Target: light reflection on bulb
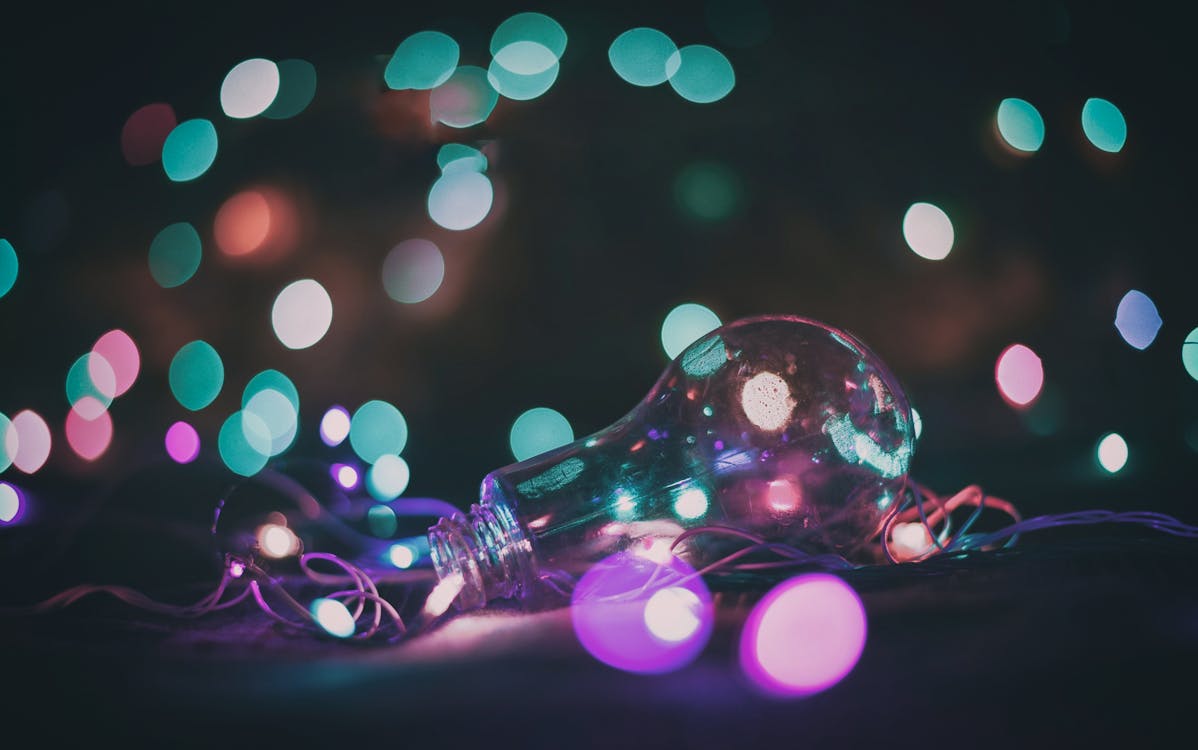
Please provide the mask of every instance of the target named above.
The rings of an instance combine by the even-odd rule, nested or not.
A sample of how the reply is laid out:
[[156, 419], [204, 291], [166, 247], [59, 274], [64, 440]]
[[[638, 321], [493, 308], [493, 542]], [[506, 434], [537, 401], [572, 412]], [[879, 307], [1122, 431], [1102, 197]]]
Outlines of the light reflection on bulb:
[[922, 557], [930, 551], [934, 545], [933, 540], [922, 522], [896, 523], [891, 531], [891, 551], [895, 558], [901, 562], [913, 560]]
[[675, 513], [680, 517], [687, 520], [693, 520], [701, 517], [708, 511], [709, 503], [706, 493], [697, 488], [691, 488], [680, 493], [674, 504]]
[[776, 374], [767, 371], [759, 373], [748, 380], [742, 389], [741, 403], [746, 415], [750, 421], [762, 430], [775, 431], [782, 429], [789, 421], [796, 405], [785, 380]]
[[398, 543], [393, 545], [389, 548], [388, 557], [389, 561], [396, 567], [402, 569], [410, 568], [416, 559], [416, 554], [414, 550], [406, 544]]
[[300, 548], [300, 542], [297, 536], [288, 528], [279, 524], [269, 523], [260, 527], [257, 534], [258, 545], [261, 551], [265, 556], [278, 559], [296, 554]]
[[675, 586], [658, 591], [651, 596], [645, 605], [644, 618], [646, 626], [652, 635], [664, 641], [674, 643], [686, 640], [696, 633], [702, 625], [702, 603], [697, 595], [688, 589]]

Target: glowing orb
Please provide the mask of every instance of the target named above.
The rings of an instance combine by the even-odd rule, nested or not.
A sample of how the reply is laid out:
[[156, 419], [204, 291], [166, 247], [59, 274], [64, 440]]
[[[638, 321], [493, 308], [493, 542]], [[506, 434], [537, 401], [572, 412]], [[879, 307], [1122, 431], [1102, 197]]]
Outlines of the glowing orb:
[[[488, 82], [497, 93], [511, 100], [525, 101], [537, 98], [547, 92], [556, 81], [561, 67], [554, 59], [548, 68], [532, 74], [521, 74], [512, 71], [500, 63], [501, 57], [497, 56], [492, 62], [487, 71]], [[548, 55], [548, 50], [536, 43], [522, 42], [515, 45], [531, 45], [541, 49]], [[521, 67], [535, 67], [530, 64]]]
[[1041, 359], [1027, 346], [1020, 344], [1013, 344], [1005, 349], [1000, 355], [996, 363], [995, 378], [1000, 394], [1010, 405], [1018, 407], [1026, 406], [1035, 400], [1040, 393], [1044, 382], [1044, 372]]
[[902, 229], [905, 240], [913, 252], [928, 260], [941, 260], [948, 256], [952, 248], [954, 240], [954, 231], [951, 221], [945, 212], [934, 204], [920, 202], [911, 205], [904, 216]]
[[430, 113], [433, 121], [457, 128], [467, 128], [484, 122], [494, 109], [498, 99], [498, 94], [489, 82], [486, 70], [473, 66], [462, 66], [457, 68], [447, 80], [432, 90], [430, 97]]
[[408, 428], [403, 414], [394, 406], [387, 402], [379, 400], [372, 400], [359, 407], [352, 416], [349, 435], [350, 442], [355, 452], [362, 460], [372, 464], [387, 454], [398, 455], [402, 453], [408, 438]]
[[317, 280], [303, 279], [290, 284], [279, 293], [272, 308], [272, 326], [277, 337], [288, 349], [304, 349], [312, 346], [321, 340], [331, 325], [333, 314], [332, 301], [324, 287]]
[[265, 112], [278, 95], [280, 84], [280, 72], [278, 66], [272, 61], [260, 58], [254, 58], [243, 61], [232, 68], [223, 80], [220, 91], [220, 100], [223, 112], [229, 117], [236, 119], [246, 119], [254, 117]]
[[1035, 152], [1041, 147], [1045, 134], [1045, 128], [1043, 120], [1037, 109], [1026, 100], [1015, 98], [1006, 98], [1000, 103], [996, 113], [996, 123], [1000, 136], [1012, 148], [1022, 152]]
[[389, 561], [396, 567], [402, 569], [409, 569], [416, 560], [416, 553], [408, 544], [398, 543], [393, 545], [389, 548], [388, 557]]
[[95, 400], [90, 396], [86, 396], [68, 412], [65, 425], [65, 432], [68, 444], [77, 455], [86, 461], [95, 461], [109, 448], [113, 434], [113, 425], [111, 417], [105, 409], [89, 406], [87, 402]]
[[430, 241], [422, 239], [411, 239], [400, 243], [388, 253], [383, 263], [382, 280], [386, 293], [393, 299], [401, 303], [414, 304], [428, 299], [439, 289], [445, 274], [444, 259], [439, 248]]
[[755, 375], [745, 382], [741, 394], [741, 404], [747, 418], [760, 429], [770, 432], [777, 431], [783, 428], [789, 423], [796, 405], [786, 380], [772, 372], [764, 371]]
[[262, 114], [266, 118], [279, 120], [293, 117], [301, 113], [310, 103], [315, 96], [317, 81], [315, 67], [310, 63], [301, 59], [286, 59], [278, 63], [280, 83], [278, 93], [274, 100]]
[[574, 438], [573, 429], [569, 422], [561, 413], [546, 407], [535, 407], [524, 412], [517, 417], [510, 431], [509, 440], [512, 453], [518, 462], [572, 442]]
[[165, 436], [165, 444], [166, 450], [171, 459], [180, 464], [190, 463], [198, 457], [200, 450], [200, 439], [196, 429], [186, 422], [180, 421], [173, 424], [168, 429]]
[[159, 232], [151, 243], [148, 260], [150, 272], [156, 283], [165, 288], [172, 288], [182, 285], [192, 277], [198, 269], [202, 259], [202, 249], [200, 236], [191, 224], [183, 221], [169, 225]]
[[16, 282], [19, 270], [19, 264], [18, 257], [12, 244], [7, 239], [0, 239], [0, 298], [4, 297], [12, 288]]
[[850, 586], [837, 577], [825, 574], [809, 574], [793, 578], [775, 587], [753, 608], [742, 631], [739, 650], [742, 669], [754, 684], [767, 693], [779, 696], [803, 696], [826, 690], [841, 681], [856, 665], [865, 646], [867, 625], [865, 611], [860, 599]]
[[181, 347], [172, 360], [168, 372], [168, 381], [172, 392], [180, 404], [191, 411], [197, 411], [211, 404], [220, 392], [224, 381], [224, 368], [220, 356], [212, 346], [203, 340], [195, 340]]
[[340, 487], [347, 490], [351, 490], [358, 486], [360, 479], [359, 472], [354, 466], [339, 463], [333, 465], [330, 470], [330, 474]]
[[478, 172], [485, 172], [488, 166], [487, 157], [479, 150], [462, 144], [448, 143], [440, 148], [437, 155], [437, 165], [442, 172], [446, 172], [459, 169]]
[[19, 437], [11, 422], [4, 413], [0, 413], [0, 474], [12, 464], [12, 459], [16, 454], [19, 448]]
[[217, 154], [218, 144], [217, 133], [212, 123], [205, 119], [192, 119], [179, 124], [172, 130], [163, 143], [162, 162], [164, 170], [169, 179], [176, 182], [183, 182], [193, 180], [204, 174], [212, 165]]
[[1162, 320], [1154, 303], [1145, 293], [1132, 289], [1123, 296], [1118, 305], [1115, 320], [1115, 326], [1124, 340], [1135, 349], [1144, 350], [1154, 341], [1162, 324]]
[[703, 649], [711, 635], [713, 618], [710, 594], [700, 577], [694, 575], [694, 569], [676, 557], [670, 556], [659, 562], [623, 551], [596, 563], [583, 576], [572, 593], [571, 619], [578, 641], [596, 659], [618, 669], [636, 673], [662, 673], [679, 669], [693, 660]]
[[356, 625], [353, 617], [345, 605], [336, 600], [327, 598], [319, 598], [314, 600], [310, 606], [311, 614], [319, 626], [330, 635], [340, 638], [348, 638], [354, 634]]
[[707, 513], [709, 506], [709, 500], [707, 495], [703, 490], [696, 488], [689, 488], [680, 493], [675, 500], [673, 505], [675, 514], [685, 520], [693, 520], [701, 517]]
[[429, 192], [427, 203], [430, 218], [444, 228], [454, 230], [466, 230], [478, 225], [488, 214], [492, 206], [494, 194], [491, 182], [485, 174], [469, 171], [449, 171], [436, 180]]
[[1194, 380], [1198, 381], [1198, 328], [1195, 328], [1188, 334], [1183, 343], [1181, 356], [1183, 365], [1186, 371]]
[[633, 85], [645, 87], [658, 85], [668, 80], [667, 63], [678, 50], [677, 45], [665, 34], [653, 28], [638, 27], [624, 32], [615, 39], [608, 50], [608, 57], [613, 69], [620, 78]]
[[[112, 402], [112, 397], [106, 394], [113, 393], [116, 388], [116, 377], [112, 368], [104, 358], [92, 352], [77, 359], [69, 370], [66, 379], [66, 396], [71, 407], [79, 410], [86, 419], [94, 419], [100, 411], [106, 410]], [[87, 403], [82, 403], [85, 397], [91, 397]]]
[[18, 519], [22, 509], [21, 495], [14, 487], [9, 484], [4, 482], [0, 482], [0, 523], [5, 524], [11, 523]]
[[[93, 382], [105, 397], [113, 398], [123, 395], [132, 387], [140, 371], [140, 353], [133, 339], [126, 333], [118, 328], [104, 334], [97, 340], [92, 349], [93, 357], [88, 359], [88, 372]], [[113, 378], [111, 391], [107, 390], [107, 375], [105, 369], [111, 369]]]
[[223, 424], [218, 435], [217, 446], [222, 460], [231, 471], [242, 476], [252, 476], [264, 468], [269, 459], [272, 445], [269, 427], [257, 416], [251, 412], [244, 410], [233, 413]]
[[375, 505], [368, 510], [367, 515], [368, 525], [372, 534], [380, 538], [387, 538], [393, 536], [397, 530], [398, 524], [395, 512], [389, 507], [385, 505]]
[[671, 87], [683, 98], [694, 103], [710, 103], [721, 100], [730, 93], [735, 85], [735, 76], [731, 63], [723, 54], [713, 48], [703, 45], [689, 45], [676, 51], [667, 59], [666, 70]]
[[5, 442], [13, 467], [26, 474], [33, 474], [45, 464], [51, 449], [51, 433], [47, 424], [41, 416], [30, 410], [24, 410], [15, 415], [12, 419]]
[[392, 454], [386, 454], [379, 457], [367, 473], [367, 488], [375, 499], [382, 501], [390, 501], [401, 495], [407, 487], [410, 480], [410, 469], [406, 461], [398, 455]]
[[1123, 437], [1117, 433], [1110, 433], [1102, 438], [1097, 447], [1097, 459], [1102, 468], [1111, 474], [1115, 474], [1125, 467], [1129, 457], [1129, 450], [1128, 445]]
[[409, 36], [398, 45], [384, 71], [384, 81], [389, 88], [397, 90], [410, 89], [424, 90], [436, 88], [447, 81], [454, 72], [459, 62], [460, 50], [458, 43], [451, 36], [435, 31], [421, 31]]
[[350, 414], [344, 407], [334, 406], [327, 411], [322, 418], [320, 425], [320, 435], [323, 442], [333, 448], [343, 442], [350, 432]]
[[266, 428], [269, 439], [267, 450], [268, 456], [277, 456], [289, 448], [296, 435], [298, 426], [298, 412], [288, 396], [272, 388], [264, 388], [253, 393], [244, 404], [243, 409], [245, 413], [255, 415]]
[[[533, 12], [525, 12], [511, 16], [498, 26], [492, 36], [489, 48], [492, 56], [500, 56], [504, 50], [522, 42], [532, 42], [544, 48], [556, 63], [563, 55], [567, 45], [567, 35], [559, 23], [547, 15]], [[526, 72], [512, 67], [513, 72]], [[534, 73], [538, 70], [527, 70]]]
[[257, 534], [257, 540], [260, 551], [268, 557], [279, 559], [296, 554], [301, 548], [300, 540], [288, 527], [279, 524], [269, 523], [259, 527]]
[[270, 234], [272, 217], [270, 204], [265, 195], [255, 190], [249, 190], [232, 195], [220, 207], [214, 221], [214, 238], [219, 249], [226, 255], [235, 257], [251, 254], [263, 247]]
[[1127, 136], [1127, 125], [1122, 113], [1116, 105], [1104, 99], [1092, 98], [1086, 101], [1082, 110], [1081, 119], [1083, 130], [1086, 136], [1095, 147], [1103, 151], [1112, 153], [1119, 152], [1125, 144]]
[[720, 318], [707, 307], [694, 303], [686, 303], [673, 308], [663, 321], [661, 329], [661, 342], [668, 357], [673, 360], [692, 343], [721, 325]]

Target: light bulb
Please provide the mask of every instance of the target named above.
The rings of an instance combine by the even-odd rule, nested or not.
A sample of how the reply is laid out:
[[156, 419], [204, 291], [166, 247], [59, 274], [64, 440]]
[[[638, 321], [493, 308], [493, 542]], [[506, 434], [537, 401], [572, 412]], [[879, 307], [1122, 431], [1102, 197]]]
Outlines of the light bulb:
[[[667, 550], [674, 539], [687, 528], [727, 526], [816, 554], [832, 552], [857, 562], [875, 562], [872, 540], [899, 503], [915, 443], [910, 406], [901, 386], [881, 360], [851, 334], [812, 320], [787, 315], [744, 319], [716, 329], [690, 345], [669, 366], [643, 401], [610, 427], [568, 445], [491, 472], [483, 479], [480, 500], [468, 513], [443, 518], [429, 530], [430, 553], [440, 580], [461, 581], [457, 605], [468, 610], [496, 598], [531, 599], [540, 589], [538, 581], [576, 581], [594, 563], [622, 550]], [[727, 538], [706, 535], [688, 538], [674, 553], [697, 569], [729, 553]]]

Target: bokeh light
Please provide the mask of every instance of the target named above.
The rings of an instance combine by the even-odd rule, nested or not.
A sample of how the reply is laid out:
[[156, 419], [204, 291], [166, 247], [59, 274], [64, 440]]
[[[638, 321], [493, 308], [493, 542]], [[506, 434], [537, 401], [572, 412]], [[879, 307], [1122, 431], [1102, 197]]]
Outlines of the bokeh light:
[[91, 406], [87, 402], [96, 400], [90, 396], [86, 396], [68, 412], [65, 424], [65, 433], [68, 444], [79, 457], [87, 461], [94, 461], [104, 454], [112, 441], [113, 433], [113, 425], [111, 417], [105, 409]]
[[[499, 94], [509, 99], [523, 101], [534, 99], [546, 93], [556, 81], [561, 67], [555, 60], [547, 69], [531, 74], [522, 74], [511, 71], [500, 62], [501, 58], [497, 56], [492, 62], [487, 71], [488, 83]], [[538, 47], [548, 55], [548, 50], [537, 43], [521, 42], [511, 47], [526, 45]]]
[[[105, 396], [115, 398], [127, 392], [135, 382], [140, 371], [140, 354], [134, 341], [127, 333], [119, 329], [114, 329], [102, 335], [96, 342], [92, 349], [93, 358], [88, 359], [89, 374], [93, 381]], [[110, 392], [99, 386], [105, 381], [102, 372], [92, 368], [106, 366], [111, 369], [114, 379], [114, 389]]]
[[667, 72], [670, 85], [682, 98], [695, 103], [710, 103], [721, 100], [731, 92], [735, 85], [735, 76], [731, 63], [722, 53], [706, 45], [689, 45], [678, 50], [669, 57], [667, 63]]
[[703, 517], [709, 509], [709, 500], [707, 494], [701, 488], [690, 487], [679, 493], [675, 499], [673, 505], [674, 513], [683, 520], [693, 520]]
[[440, 250], [433, 242], [423, 239], [409, 239], [400, 243], [390, 251], [384, 260], [382, 270], [382, 282], [387, 294], [396, 301], [409, 304], [419, 303], [431, 297], [440, 287], [445, 275], [444, 259]]
[[674, 42], [664, 33], [653, 28], [639, 27], [623, 32], [613, 41], [608, 51], [609, 61], [617, 75], [625, 81], [633, 85], [645, 87], [658, 85], [668, 80], [667, 63], [678, 50]]
[[176, 182], [183, 182], [193, 180], [203, 175], [212, 165], [216, 157], [218, 149], [218, 140], [215, 128], [211, 121], [204, 119], [193, 119], [182, 122], [171, 131], [163, 143], [162, 162], [164, 170], [169, 179]]
[[461, 170], [447, 172], [437, 179], [430, 190], [427, 203], [429, 216], [438, 225], [451, 230], [467, 230], [477, 225], [488, 215], [493, 203], [493, 188], [487, 176], [477, 172]]
[[1117, 106], [1107, 100], [1099, 98], [1090, 98], [1084, 104], [1081, 115], [1081, 123], [1086, 136], [1095, 147], [1103, 151], [1112, 153], [1119, 152], [1124, 147], [1127, 136], [1127, 126], [1123, 115]]
[[776, 586], [752, 609], [741, 633], [739, 652], [741, 667], [748, 678], [764, 692], [781, 697], [810, 695], [833, 687], [852, 671], [863, 652], [867, 633], [866, 613], [858, 595], [847, 583], [832, 575], [818, 573], [798, 576]]
[[261, 58], [252, 58], [239, 63], [231, 69], [223, 80], [220, 91], [221, 108], [228, 117], [236, 119], [248, 119], [259, 115], [266, 111], [278, 94], [280, 86], [280, 72], [278, 67], [273, 61]]
[[674, 195], [678, 205], [688, 217], [702, 221], [718, 221], [730, 218], [741, 206], [743, 190], [739, 177], [727, 165], [711, 162], [695, 162], [683, 168], [674, 180]]
[[122, 153], [126, 161], [133, 166], [143, 166], [151, 164], [159, 160], [167, 136], [177, 125], [176, 115], [172, 107], [165, 103], [153, 103], [144, 106], [133, 112], [122, 127], [120, 139]]
[[497, 51], [493, 57], [493, 64], [510, 73], [521, 76], [534, 76], [548, 71], [558, 64], [558, 57], [547, 46], [536, 41], [522, 40], [508, 44]]
[[413, 89], [422, 90], [435, 88], [446, 82], [454, 72], [459, 62], [460, 50], [458, 43], [451, 37], [441, 32], [433, 31], [422, 31], [411, 35], [401, 42], [393, 54], [384, 71], [384, 81], [389, 88], [396, 90]]
[[271, 448], [271, 438], [268, 426], [257, 416], [250, 411], [241, 410], [231, 415], [223, 424], [218, 435], [218, 451], [224, 463], [231, 471], [242, 476], [252, 476], [262, 470], [268, 461]]
[[510, 431], [509, 441], [512, 453], [517, 461], [523, 461], [545, 452], [568, 444], [574, 440], [573, 428], [565, 417], [555, 410], [545, 407], [535, 407], [524, 412], [517, 417]]
[[1117, 433], [1111, 433], [1104, 436], [1097, 445], [1096, 456], [1098, 462], [1103, 469], [1109, 473], [1114, 474], [1123, 469], [1128, 461], [1129, 451], [1128, 445], [1123, 437]]
[[489, 82], [487, 71], [475, 66], [462, 66], [457, 68], [447, 80], [433, 89], [430, 95], [430, 113], [433, 121], [457, 128], [467, 128], [484, 122], [490, 115], [498, 101], [498, 94]]
[[272, 308], [272, 326], [277, 338], [289, 349], [304, 349], [312, 346], [321, 340], [331, 325], [333, 314], [332, 301], [324, 287], [314, 279], [303, 279], [290, 284], [278, 294]]
[[268, 523], [260, 526], [256, 534], [259, 550], [267, 557], [278, 559], [297, 554], [302, 546], [299, 539], [292, 530], [279, 523]]
[[1186, 337], [1183, 343], [1181, 355], [1183, 366], [1192, 379], [1198, 381], [1198, 328], [1194, 328]]
[[21, 495], [17, 489], [11, 485], [5, 482], [0, 482], [0, 524], [8, 524], [13, 523], [18, 520], [22, 510], [22, 499]]
[[[269, 436], [267, 451], [270, 456], [277, 456], [288, 449], [296, 436], [298, 427], [298, 412], [290, 398], [274, 388], [264, 388], [256, 391], [246, 401], [242, 411], [258, 418], [266, 428]], [[258, 428], [247, 420], [243, 420], [243, 427]], [[246, 435], [248, 443], [254, 441], [256, 435]]]
[[1001, 353], [996, 363], [995, 378], [999, 393], [1008, 404], [1017, 407], [1025, 407], [1034, 401], [1040, 393], [1044, 382], [1044, 371], [1041, 359], [1033, 350], [1022, 344], [1011, 344]]
[[594, 658], [617, 669], [637, 673], [663, 673], [679, 669], [692, 661], [703, 649], [710, 637], [714, 618], [709, 590], [691, 566], [669, 554], [659, 562], [632, 551], [613, 555], [593, 565], [581, 578], [572, 593], [570, 613], [574, 631], [580, 643]]
[[[116, 392], [116, 380], [114, 370], [103, 357], [92, 352], [79, 357], [68, 370], [65, 387], [67, 400], [71, 407], [79, 409], [85, 418], [93, 419], [108, 408], [113, 400], [109, 394]], [[83, 398], [92, 398], [87, 403], [83, 403]]]
[[349, 464], [337, 463], [330, 466], [330, 475], [339, 486], [346, 490], [351, 490], [357, 487], [360, 481], [360, 474], [357, 468]]
[[212, 346], [203, 340], [195, 340], [180, 348], [172, 360], [168, 372], [168, 380], [172, 393], [182, 406], [192, 411], [197, 411], [209, 405], [217, 396], [224, 384], [224, 367], [220, 356]]
[[400, 569], [406, 569], [410, 568], [417, 558], [416, 551], [409, 544], [397, 543], [391, 546], [388, 551], [388, 558], [392, 565]]
[[911, 205], [904, 216], [902, 228], [904, 237], [911, 250], [921, 257], [931, 260], [941, 260], [948, 256], [952, 248], [954, 240], [954, 230], [951, 222], [945, 211], [930, 203], [918, 202]]
[[1133, 348], [1144, 350], [1154, 341], [1162, 324], [1162, 320], [1155, 304], [1145, 293], [1132, 289], [1123, 296], [1118, 304], [1115, 319], [1115, 326], [1122, 337]]
[[316, 92], [317, 80], [315, 67], [310, 63], [301, 59], [287, 59], [278, 62], [279, 82], [278, 92], [272, 103], [261, 115], [266, 118], [279, 120], [293, 117], [304, 111], [314, 98]]
[[200, 438], [196, 430], [188, 423], [181, 420], [171, 425], [167, 430], [164, 441], [166, 450], [171, 459], [180, 464], [189, 464], [198, 457], [201, 446]]
[[339, 601], [328, 598], [318, 598], [311, 603], [310, 610], [313, 617], [319, 626], [327, 633], [338, 638], [349, 638], [355, 633], [355, 620], [345, 605]]
[[393, 404], [380, 400], [371, 400], [359, 407], [352, 415], [349, 436], [351, 445], [356, 454], [365, 462], [373, 464], [381, 457], [388, 454], [398, 455], [402, 453], [408, 438], [408, 427], [403, 415]]
[[711, 309], [696, 303], [684, 303], [672, 309], [664, 320], [661, 329], [661, 341], [667, 357], [673, 360], [692, 343], [721, 325], [721, 320]]
[[394, 454], [384, 454], [378, 458], [367, 473], [366, 485], [368, 490], [375, 499], [381, 501], [390, 501], [402, 494], [406, 489], [410, 480], [410, 467], [404, 459]]
[[322, 418], [319, 431], [322, 440], [327, 446], [334, 447], [342, 443], [350, 433], [351, 423], [349, 412], [344, 407], [334, 406], [327, 410]]
[[4, 297], [12, 288], [16, 282], [19, 270], [19, 261], [14, 247], [8, 240], [0, 238], [0, 298]]
[[488, 166], [488, 161], [486, 155], [477, 149], [463, 144], [453, 143], [446, 143], [438, 150], [437, 159], [438, 168], [443, 172], [453, 171], [459, 169], [477, 172], [485, 172]]
[[33, 474], [43, 467], [50, 454], [52, 441], [50, 429], [44, 419], [33, 410], [25, 410], [13, 415], [9, 432], [10, 436], [5, 442], [14, 468], [26, 474]]
[[270, 234], [272, 217], [270, 203], [264, 194], [255, 190], [248, 190], [233, 195], [222, 204], [216, 215], [214, 222], [214, 238], [219, 249], [228, 256], [241, 256], [250, 254], [262, 247]]
[[[566, 48], [568, 39], [565, 31], [559, 23], [547, 15], [533, 12], [525, 12], [511, 16], [498, 26], [492, 36], [489, 49], [493, 57], [499, 56], [503, 50], [521, 42], [531, 42], [540, 45], [550, 53], [555, 61], [560, 60]], [[534, 69], [525, 71], [509, 68], [514, 72], [538, 72]]]
[[1001, 101], [996, 112], [996, 126], [1004, 142], [1019, 152], [1034, 152], [1039, 150], [1043, 142], [1045, 134], [1044, 122], [1038, 110], [1027, 101], [1017, 98], [1008, 98]]
[[258, 373], [248, 382], [243, 391], [242, 402], [242, 407], [245, 408], [254, 395], [261, 391], [272, 389], [284, 395], [298, 415], [300, 403], [298, 390], [290, 378], [277, 370], [269, 369]]
[[186, 222], [177, 222], [162, 229], [151, 242], [148, 260], [150, 272], [155, 281], [164, 288], [178, 287], [188, 281], [198, 270], [202, 256], [202, 248], [200, 236], [193, 226]]
[[[386, 505], [374, 505], [367, 512], [367, 521], [370, 533], [379, 538], [390, 538], [396, 533], [398, 526], [398, 520], [393, 509]], [[372, 494], [376, 492], [368, 474], [367, 485]]]
[[0, 412], [0, 474], [8, 469], [19, 447], [19, 437], [11, 422], [6, 415]]

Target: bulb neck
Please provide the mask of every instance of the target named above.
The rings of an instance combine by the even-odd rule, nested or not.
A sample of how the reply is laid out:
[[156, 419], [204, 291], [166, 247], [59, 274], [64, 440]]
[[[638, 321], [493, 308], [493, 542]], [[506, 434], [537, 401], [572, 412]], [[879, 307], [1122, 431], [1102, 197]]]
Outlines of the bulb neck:
[[441, 518], [428, 532], [431, 558], [440, 581], [460, 575], [463, 586], [455, 601], [457, 608], [465, 610], [479, 608], [494, 598], [521, 598], [531, 591], [536, 568], [531, 546], [509, 505], [501, 499], [490, 498], [472, 506], [469, 512]]

